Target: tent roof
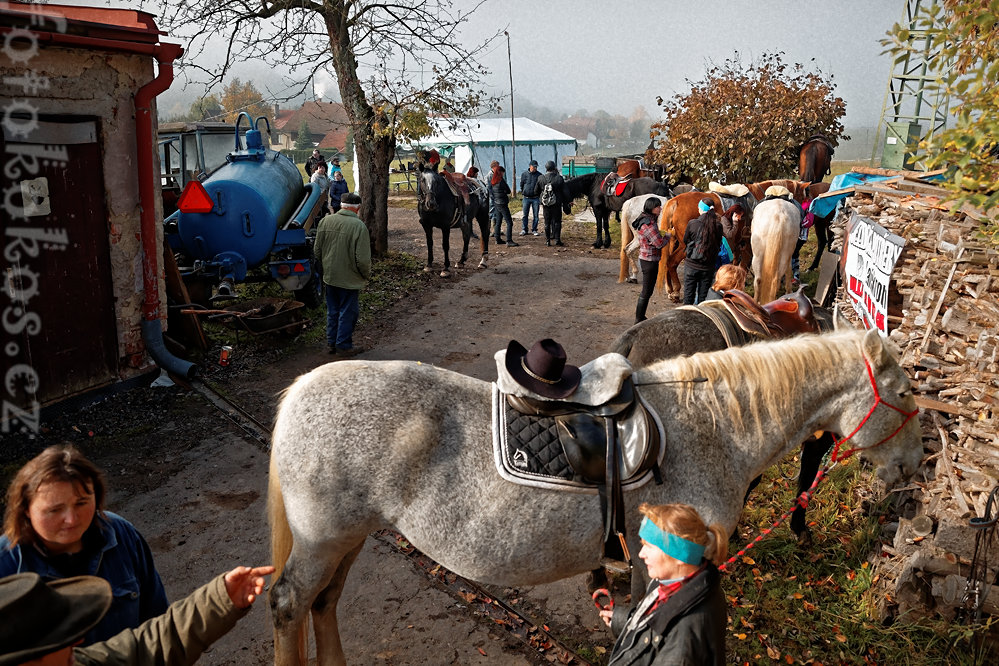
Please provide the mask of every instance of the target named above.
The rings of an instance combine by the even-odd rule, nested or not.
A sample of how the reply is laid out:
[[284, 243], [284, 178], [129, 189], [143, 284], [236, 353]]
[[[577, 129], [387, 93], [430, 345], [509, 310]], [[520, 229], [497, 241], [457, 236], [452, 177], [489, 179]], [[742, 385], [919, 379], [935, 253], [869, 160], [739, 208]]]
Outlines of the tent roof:
[[[482, 118], [478, 119], [432, 119], [430, 123], [438, 128], [433, 135], [419, 141], [419, 145], [432, 145], [478, 143], [511, 143], [511, 120], [504, 118]], [[515, 139], [517, 143], [558, 142], [576, 142], [575, 138], [524, 117], [518, 117], [514, 119], [516, 134]], [[451, 125], [455, 125], [456, 129], [451, 129]]]

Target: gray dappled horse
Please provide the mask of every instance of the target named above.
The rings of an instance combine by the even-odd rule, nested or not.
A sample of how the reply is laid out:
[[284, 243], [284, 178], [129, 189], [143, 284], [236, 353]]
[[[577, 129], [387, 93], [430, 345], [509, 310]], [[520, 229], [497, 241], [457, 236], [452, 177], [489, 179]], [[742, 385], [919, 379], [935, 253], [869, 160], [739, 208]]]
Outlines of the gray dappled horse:
[[[297, 379], [282, 398], [273, 433], [268, 496], [273, 562], [280, 572], [270, 591], [277, 665], [303, 664], [308, 613], [313, 615], [318, 665], [344, 664], [335, 611], [348, 571], [371, 531], [397, 529], [416, 547], [447, 568], [469, 579], [505, 586], [536, 585], [590, 571], [599, 565], [603, 541], [602, 518], [593, 496], [528, 487], [506, 481], [497, 473], [491, 449], [492, 384], [426, 364], [403, 361], [345, 361], [325, 365]], [[658, 362], [632, 376], [644, 398], [658, 413], [666, 433], [661, 485], [650, 483], [625, 493], [630, 552], [638, 553], [638, 504], [692, 503], [707, 522], [735, 529], [749, 482], [815, 431], [853, 432], [848, 444], [877, 466], [882, 479], [890, 484], [915, 472], [922, 458], [921, 437], [909, 380], [877, 332], [847, 332], [782, 340]], [[886, 402], [873, 410], [876, 392]]]

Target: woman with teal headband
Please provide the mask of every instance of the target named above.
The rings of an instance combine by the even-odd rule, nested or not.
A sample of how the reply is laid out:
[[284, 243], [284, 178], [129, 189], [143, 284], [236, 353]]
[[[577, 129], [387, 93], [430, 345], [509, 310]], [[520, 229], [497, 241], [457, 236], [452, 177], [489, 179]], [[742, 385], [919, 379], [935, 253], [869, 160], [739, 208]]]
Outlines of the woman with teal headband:
[[644, 517], [639, 532], [643, 542], [639, 556], [645, 563], [652, 581], [645, 597], [631, 609], [602, 609], [599, 614], [617, 637], [608, 666], [640, 665], [723, 664], [725, 655], [726, 607], [717, 566], [725, 560], [727, 553], [727, 534], [719, 524], [706, 525], [693, 507], [683, 504], [652, 505], [642, 504], [638, 509]]

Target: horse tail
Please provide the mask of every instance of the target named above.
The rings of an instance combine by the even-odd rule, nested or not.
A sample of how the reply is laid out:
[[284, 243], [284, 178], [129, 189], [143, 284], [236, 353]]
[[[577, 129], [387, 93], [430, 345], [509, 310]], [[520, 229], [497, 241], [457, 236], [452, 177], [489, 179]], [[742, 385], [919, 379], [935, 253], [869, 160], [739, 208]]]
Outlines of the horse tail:
[[630, 260], [626, 252], [626, 247], [633, 239], [634, 235], [627, 215], [621, 215], [621, 237], [620, 260], [619, 276], [618, 283], [624, 283], [630, 275]]
[[[660, 268], [657, 275], [655, 290], [662, 294], [666, 289], [665, 285], [669, 268], [669, 258], [676, 250], [682, 242], [682, 238], [678, 238], [675, 228], [674, 221], [674, 214], [677, 206], [675, 198], [667, 201], [663, 207], [660, 217], [659, 224], [660, 229], [671, 234], [670, 240], [662, 249], [662, 257], [660, 263]], [[667, 262], [664, 268], [663, 261]]]
[[[268, 483], [267, 512], [271, 533], [271, 545], [272, 565], [276, 568], [272, 580], [277, 581], [281, 575], [289, 557], [293, 546], [293, 536], [288, 523], [282, 494], [280, 481], [277, 473], [275, 457], [272, 452], [270, 461]], [[296, 638], [297, 648], [299, 659], [298, 663], [307, 663], [307, 632], [308, 622], [303, 622]], [[275, 641], [279, 640], [276, 631]]]
[[759, 293], [755, 294], [758, 303], [769, 303], [776, 299], [777, 286], [782, 275], [779, 264], [783, 251], [782, 246], [783, 240], [779, 225], [772, 223], [766, 243], [759, 278]]

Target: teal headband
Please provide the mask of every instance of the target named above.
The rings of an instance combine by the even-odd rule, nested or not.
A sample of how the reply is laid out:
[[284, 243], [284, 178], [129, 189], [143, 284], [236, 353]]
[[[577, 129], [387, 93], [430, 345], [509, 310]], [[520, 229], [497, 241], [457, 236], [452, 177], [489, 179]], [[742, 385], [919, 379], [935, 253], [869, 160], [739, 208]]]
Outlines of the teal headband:
[[698, 202], [698, 209], [701, 213], [705, 213], [713, 207], [711, 205], [707, 204], [703, 201]]
[[665, 554], [686, 564], [695, 565], [700, 564], [705, 551], [705, 546], [693, 542], [663, 530], [645, 516], [639, 530], [639, 537], [646, 542], [658, 548]]

